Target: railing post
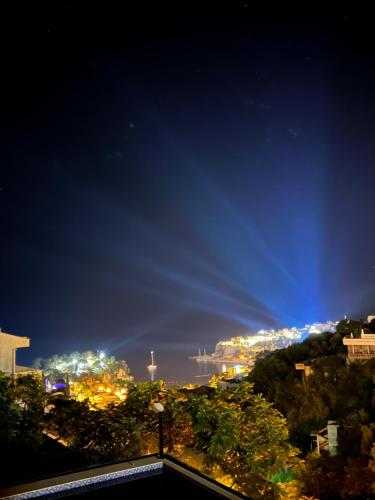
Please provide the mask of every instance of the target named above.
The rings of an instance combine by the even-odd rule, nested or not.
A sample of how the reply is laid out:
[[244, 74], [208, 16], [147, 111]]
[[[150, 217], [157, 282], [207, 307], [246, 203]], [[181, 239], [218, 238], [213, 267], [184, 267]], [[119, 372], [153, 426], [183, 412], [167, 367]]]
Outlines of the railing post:
[[164, 445], [163, 444], [163, 417], [162, 415], [164, 411], [164, 409], [163, 405], [159, 402], [154, 402], [153, 406], [156, 411], [158, 412], [159, 428], [159, 455], [158, 453], [159, 458], [163, 458], [164, 454], [163, 449]]
[[162, 458], [164, 457], [164, 453], [163, 434], [163, 412], [159, 412], [158, 416], [159, 418], [159, 457]]

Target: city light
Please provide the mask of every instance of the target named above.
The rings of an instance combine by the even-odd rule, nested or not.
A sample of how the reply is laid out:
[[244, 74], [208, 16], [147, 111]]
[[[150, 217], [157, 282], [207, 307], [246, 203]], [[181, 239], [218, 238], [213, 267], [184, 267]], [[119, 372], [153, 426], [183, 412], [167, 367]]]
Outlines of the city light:
[[303, 327], [282, 328], [277, 330], [273, 329], [268, 330], [262, 329], [256, 333], [246, 336], [238, 336], [221, 340], [216, 345], [215, 350], [210, 356], [196, 356], [197, 361], [208, 361], [226, 363], [233, 363], [240, 362], [250, 365], [254, 364], [256, 355], [265, 351], [273, 351], [277, 349], [284, 348], [294, 343], [300, 342], [309, 335], [314, 334], [320, 334], [324, 332], [334, 332], [338, 321], [328, 321], [324, 323], [319, 322], [311, 324], [307, 324]]

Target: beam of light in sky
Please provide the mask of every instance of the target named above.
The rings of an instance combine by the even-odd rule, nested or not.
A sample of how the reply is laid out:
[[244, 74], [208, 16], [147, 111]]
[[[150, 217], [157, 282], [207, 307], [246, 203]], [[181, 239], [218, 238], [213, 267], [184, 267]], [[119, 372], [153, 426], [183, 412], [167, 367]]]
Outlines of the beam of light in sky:
[[[184, 147], [176, 134], [171, 132], [164, 122], [164, 128], [160, 134], [179, 159], [179, 163], [185, 165], [189, 172], [194, 171], [195, 181], [194, 187], [197, 203], [191, 203], [191, 198], [183, 196], [184, 209], [190, 216], [186, 219], [206, 238], [211, 234], [210, 246], [223, 258], [232, 275], [236, 275], [237, 283], [247, 278], [253, 272], [247, 262], [248, 272], [243, 273], [244, 257], [236, 258], [242, 248], [250, 249], [249, 260], [257, 253], [267, 260], [269, 271], [264, 272], [264, 295], [258, 282], [256, 296], [264, 303], [275, 303], [267, 278], [271, 274], [279, 274], [286, 288], [293, 288], [298, 302], [303, 298], [305, 305], [296, 305], [311, 321], [322, 315], [320, 300], [322, 239], [321, 234], [324, 224], [323, 194], [326, 189], [322, 170], [326, 168], [327, 158], [325, 140], [326, 133], [321, 130], [318, 135], [314, 132], [309, 140], [319, 146], [319, 150], [311, 150], [311, 144], [304, 146], [309, 158], [299, 158], [283, 144], [278, 151], [278, 155], [270, 160], [275, 164], [292, 163], [295, 171], [297, 161], [301, 164], [302, 172], [310, 189], [300, 193], [294, 196], [293, 183], [289, 186], [290, 174], [284, 182], [284, 198], [280, 200], [281, 205], [276, 210], [282, 213], [289, 204], [289, 210], [296, 213], [287, 219], [291, 226], [284, 228], [296, 237], [293, 243], [286, 234], [286, 244], [294, 257], [293, 264], [298, 269], [293, 274], [283, 262], [288, 259], [278, 257], [277, 245], [272, 247], [262, 238], [253, 221], [256, 217], [237, 208], [229, 201], [228, 194], [224, 195], [209, 177], [186, 152], [188, 148]], [[255, 291], [252, 283], [248, 281], [240, 288]], [[262, 193], [254, 191], [253, 195], [258, 198], [267, 197], [267, 192]], [[276, 309], [285, 310], [285, 304], [282, 300]], [[215, 213], [220, 215], [220, 220], [215, 219]], [[243, 267], [238, 273], [238, 263]], [[176, 195], [175, 203], [181, 201]], [[238, 226], [237, 231], [233, 231], [233, 226]], [[292, 137], [299, 138], [299, 133]], [[211, 211], [207, 217], [207, 209]], [[218, 228], [215, 232], [215, 222]], [[301, 249], [295, 250], [298, 245]]]
[[[280, 262], [255, 231], [255, 227], [248, 222], [211, 183], [208, 189], [199, 176], [199, 184], [204, 187], [199, 199], [209, 198], [214, 211], [221, 214], [220, 220], [207, 221], [207, 217], [213, 217], [212, 210], [208, 213], [201, 208], [198, 217], [192, 217], [191, 211], [189, 222], [209, 250], [210, 254], [216, 256], [216, 262], [225, 264], [220, 268], [208, 263], [205, 267], [205, 260], [174, 241], [173, 237], [167, 236], [138, 218], [134, 219], [120, 206], [116, 207], [106, 199], [101, 199], [98, 206], [98, 197], [94, 197], [96, 209], [111, 216], [116, 213], [116, 220], [122, 220], [123, 233], [108, 245], [106, 239], [98, 237], [94, 249], [105, 260], [109, 259], [121, 265], [131, 265], [157, 275], [161, 278], [184, 288], [193, 298], [189, 302], [185, 299], [180, 303], [202, 310], [202, 301], [206, 304], [205, 311], [233, 318], [238, 307], [248, 311], [249, 319], [254, 315], [258, 318], [263, 316], [266, 325], [274, 325], [283, 321], [301, 322], [297, 315], [289, 314], [282, 301], [271, 313], [269, 303], [277, 304], [277, 300], [270, 284], [278, 273], [286, 288], [287, 284], [297, 289], [294, 293], [298, 295], [297, 305], [304, 310], [308, 308], [312, 309], [311, 300], [295, 279]], [[237, 293], [233, 297], [227, 285], [242, 293], [240, 300]], [[81, 243], [92, 245], [92, 238], [81, 237]], [[189, 275], [178, 270], [181, 263], [187, 269]], [[216, 278], [215, 284], [210, 284], [210, 275]], [[149, 255], [150, 247], [157, 252], [153, 256]], [[137, 245], [128, 241], [133, 238]], [[259, 269], [259, 259], [262, 263]], [[254, 277], [257, 283], [254, 287]]]

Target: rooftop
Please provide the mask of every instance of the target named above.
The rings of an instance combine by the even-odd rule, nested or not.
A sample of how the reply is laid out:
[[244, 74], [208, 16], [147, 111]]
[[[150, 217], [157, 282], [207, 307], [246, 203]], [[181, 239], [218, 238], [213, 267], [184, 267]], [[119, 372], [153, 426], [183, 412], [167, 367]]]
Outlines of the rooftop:
[[0, 498], [4, 498], [18, 500], [37, 497], [50, 498], [69, 496], [75, 498], [135, 498], [145, 498], [150, 495], [154, 498], [175, 499], [178, 494], [188, 498], [202, 499], [225, 498], [236, 500], [245, 497], [222, 485], [169, 456], [162, 459], [155, 456], [150, 456], [100, 467], [86, 469], [81, 471], [49, 478], [0, 490]]

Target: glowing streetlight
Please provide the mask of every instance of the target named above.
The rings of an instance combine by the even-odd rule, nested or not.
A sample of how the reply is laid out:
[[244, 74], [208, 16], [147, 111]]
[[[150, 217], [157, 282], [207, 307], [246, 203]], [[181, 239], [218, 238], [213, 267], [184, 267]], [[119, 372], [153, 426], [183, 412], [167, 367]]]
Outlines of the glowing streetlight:
[[159, 458], [163, 458], [164, 454], [163, 437], [163, 420], [162, 416], [164, 411], [164, 406], [159, 402], [154, 402], [153, 405], [154, 410], [158, 413], [159, 423]]

